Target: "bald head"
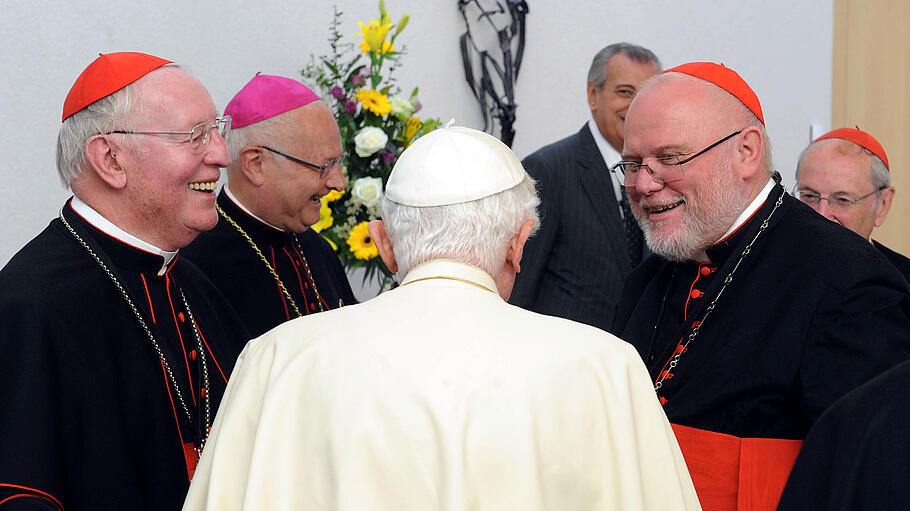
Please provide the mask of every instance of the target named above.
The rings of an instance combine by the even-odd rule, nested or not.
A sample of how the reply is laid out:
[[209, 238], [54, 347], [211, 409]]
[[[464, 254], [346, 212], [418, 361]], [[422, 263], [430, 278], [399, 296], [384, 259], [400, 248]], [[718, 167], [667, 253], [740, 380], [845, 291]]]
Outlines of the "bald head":
[[[764, 124], [751, 110], [732, 94], [711, 82], [682, 73], [670, 71], [654, 76], [643, 84], [639, 95], [656, 96], [668, 111], [668, 119], [675, 116], [680, 122], [684, 122], [694, 128], [705, 128], [723, 126], [755, 127], [760, 133], [763, 139], [762, 166], [765, 174], [769, 175], [772, 167], [771, 146]], [[632, 102], [627, 119], [635, 117], [634, 108], [639, 101]]]

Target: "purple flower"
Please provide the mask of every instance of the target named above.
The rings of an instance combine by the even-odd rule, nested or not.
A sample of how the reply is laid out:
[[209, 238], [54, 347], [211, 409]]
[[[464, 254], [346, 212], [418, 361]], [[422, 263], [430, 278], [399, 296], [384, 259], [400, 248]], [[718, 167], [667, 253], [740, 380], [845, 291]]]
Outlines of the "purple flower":
[[415, 113], [419, 112], [422, 108], [422, 104], [418, 101], [416, 101], [414, 105], [414, 113]]
[[393, 153], [384, 149], [380, 151], [380, 153], [382, 160], [385, 165], [390, 165], [394, 163], [396, 158], [394, 153]]
[[352, 85], [357, 86], [362, 85], [364, 82], [364, 77], [358, 73], [358, 74], [353, 75], [350, 80]]
[[331, 88], [331, 93], [336, 99], [340, 100], [344, 99], [345, 95], [344, 91], [341, 87], [337, 86], [335, 86]]
[[347, 112], [352, 115], [357, 111], [357, 102], [349, 99], [345, 103], [344, 107]]

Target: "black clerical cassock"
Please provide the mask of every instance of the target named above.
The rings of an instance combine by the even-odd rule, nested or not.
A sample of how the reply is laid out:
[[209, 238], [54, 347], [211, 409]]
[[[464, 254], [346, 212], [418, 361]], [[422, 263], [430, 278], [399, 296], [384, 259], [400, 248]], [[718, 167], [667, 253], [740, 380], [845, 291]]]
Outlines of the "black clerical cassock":
[[[253, 337], [257, 337], [281, 323], [300, 316], [336, 308], [356, 302], [346, 276], [337, 256], [326, 240], [311, 229], [295, 234], [278, 230], [249, 215], [222, 191], [217, 200], [221, 212], [218, 224], [213, 230], [203, 233], [182, 252], [201, 268], [235, 308]], [[256, 245], [255, 251], [250, 242]]]
[[0, 273], [0, 497], [0, 502], [50, 509], [83, 510], [116, 509], [179, 509], [189, 486], [199, 450], [214, 417], [236, 358], [248, 338], [245, 328], [220, 294], [192, 263], [177, 257], [166, 265], [161, 256], [136, 248], [96, 228], [66, 203], [59, 218], [20, 251]]

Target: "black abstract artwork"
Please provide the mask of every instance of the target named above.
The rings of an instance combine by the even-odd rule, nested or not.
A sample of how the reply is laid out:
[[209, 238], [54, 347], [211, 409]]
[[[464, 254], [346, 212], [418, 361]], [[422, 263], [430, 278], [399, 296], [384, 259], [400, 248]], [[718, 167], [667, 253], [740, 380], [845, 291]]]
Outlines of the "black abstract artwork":
[[[460, 44], [466, 79], [481, 108], [484, 121], [483, 131], [493, 131], [493, 124], [498, 121], [500, 128], [500, 139], [511, 148], [515, 134], [514, 125], [516, 117], [515, 86], [521, 65], [525, 42], [526, 18], [530, 8], [525, 0], [494, 0], [490, 3], [479, 0], [458, 0], [458, 7], [467, 28], [460, 38]], [[485, 39], [480, 31], [488, 27], [492, 28], [498, 48], [491, 51], [478, 46], [477, 41]]]

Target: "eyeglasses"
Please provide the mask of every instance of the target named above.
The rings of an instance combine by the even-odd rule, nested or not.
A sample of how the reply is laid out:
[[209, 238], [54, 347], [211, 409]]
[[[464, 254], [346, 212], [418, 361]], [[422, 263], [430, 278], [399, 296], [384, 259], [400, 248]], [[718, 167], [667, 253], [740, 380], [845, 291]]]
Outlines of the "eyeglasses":
[[641, 162], [629, 161], [621, 161], [613, 166], [611, 170], [621, 185], [629, 188], [634, 187], [638, 177], [638, 172], [645, 167], [655, 183], [660, 184], [676, 181], [684, 177], [682, 165], [691, 161], [722, 143], [741, 133], [744, 130], [738, 130], [723, 138], [691, 156], [685, 158], [677, 154], [672, 154], [656, 157], [656, 168], [649, 165], [645, 165]]
[[261, 148], [284, 157], [296, 163], [320, 172], [320, 178], [325, 178], [328, 170], [337, 164], [340, 166], [344, 166], [346, 159], [344, 155], [338, 158], [330, 159], [325, 165], [320, 165], [313, 163], [291, 156], [267, 146], [260, 146]]
[[837, 192], [828, 196], [824, 196], [810, 189], [797, 189], [796, 194], [801, 201], [809, 205], [814, 209], [818, 209], [822, 200], [827, 201], [830, 209], [837, 211], [847, 211], [861, 201], [884, 190], [888, 186], [881, 186], [873, 191], [860, 197], [856, 197], [846, 192]]
[[230, 131], [231, 123], [231, 116], [215, 117], [215, 124], [205, 122], [197, 124], [189, 131], [145, 131], [115, 130], [103, 133], [104, 135], [115, 134], [146, 135], [182, 135], [188, 137], [184, 142], [189, 142], [192, 152], [199, 152], [203, 146], [207, 146], [211, 138], [211, 131], [216, 128], [223, 139], [225, 139]]

